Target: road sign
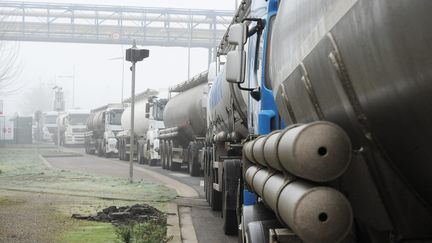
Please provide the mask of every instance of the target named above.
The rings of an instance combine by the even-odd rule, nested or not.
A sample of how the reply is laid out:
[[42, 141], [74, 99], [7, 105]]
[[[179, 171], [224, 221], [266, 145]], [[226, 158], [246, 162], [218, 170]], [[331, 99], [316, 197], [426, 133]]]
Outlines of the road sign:
[[0, 144], [2, 140], [13, 140], [14, 138], [14, 124], [10, 117], [0, 117]]
[[113, 40], [119, 40], [120, 38], [120, 33], [116, 32], [113, 32], [111, 36]]

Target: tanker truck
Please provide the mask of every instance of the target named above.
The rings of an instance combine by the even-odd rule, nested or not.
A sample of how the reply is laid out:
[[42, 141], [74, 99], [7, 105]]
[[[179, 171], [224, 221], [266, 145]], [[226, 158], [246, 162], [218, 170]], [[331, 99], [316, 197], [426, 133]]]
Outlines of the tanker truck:
[[[66, 112], [60, 112], [58, 117], [59, 121], [60, 137], [60, 141], [64, 146], [79, 145], [84, 145], [85, 139], [86, 126], [86, 122], [90, 112], [88, 110], [76, 109], [71, 109]], [[56, 141], [56, 136], [55, 139]]]
[[42, 116], [43, 116], [43, 126], [42, 131], [43, 135], [42, 137], [43, 141], [48, 142], [53, 142], [54, 140], [54, 135], [57, 135], [57, 120], [58, 112], [56, 111], [47, 111], [49, 112], [44, 112]]
[[223, 227], [225, 233], [230, 234], [235, 234], [237, 226], [236, 219], [236, 211], [237, 183], [231, 183], [231, 181], [236, 182], [240, 177], [241, 160], [242, 150], [241, 141], [248, 136], [247, 101], [248, 93], [239, 89], [236, 85], [226, 82], [226, 74], [225, 65], [218, 63], [218, 67], [211, 65], [209, 71], [209, 77], [216, 77], [209, 80], [210, 85], [207, 109], [207, 123], [206, 140], [203, 159], [204, 167], [204, 185], [206, 198], [213, 210], [219, 210], [223, 207], [224, 226]]
[[89, 154], [93, 154], [95, 153], [99, 156], [112, 157], [118, 155], [117, 144], [117, 140], [116, 136], [118, 132], [122, 131], [121, 122], [121, 117], [124, 110], [124, 104], [109, 104], [92, 110], [87, 120], [86, 128], [85, 141], [85, 152]]
[[[218, 50], [219, 57], [226, 55], [225, 74], [226, 81], [250, 93], [247, 100], [248, 136], [239, 142], [224, 143], [227, 148], [242, 147], [241, 159], [229, 160], [240, 164], [240, 168], [234, 167], [233, 171], [241, 173], [236, 180], [225, 176], [222, 195], [229, 195], [224, 201], [229, 205], [235, 193], [237, 217], [230, 216], [234, 226], [228, 234], [240, 229], [240, 242], [432, 242], [432, 192], [429, 186], [432, 182], [432, 172], [430, 162], [432, 141], [431, 114], [432, 72], [431, 49], [432, 31], [425, 23], [432, 22], [432, 1], [414, 1], [336, 0], [332, 1], [316, 0], [299, 1], [277, 0], [243, 1]], [[222, 204], [223, 216], [230, 215], [230, 207]], [[210, 175], [214, 181], [224, 172]], [[229, 188], [240, 188], [236, 192]], [[218, 160], [209, 156], [209, 160]]]
[[199, 74], [191, 79], [181, 83], [169, 89], [170, 94], [177, 93], [174, 97], [171, 98], [166, 105], [164, 112], [164, 120], [165, 129], [161, 129], [159, 137], [161, 145], [161, 158], [162, 168], [175, 171], [180, 169], [183, 164], [188, 166], [190, 175], [195, 176], [200, 176], [202, 169], [202, 162], [199, 158], [203, 148], [206, 130], [206, 108], [208, 84], [207, 78], [208, 71]]
[[[135, 109], [135, 115], [134, 120], [135, 124], [134, 131], [134, 159], [136, 156], [138, 163], [147, 163], [150, 165], [155, 165], [160, 161], [158, 133], [160, 129], [164, 127], [163, 122], [163, 111], [167, 101], [166, 99], [155, 97], [159, 92], [152, 90], [146, 90], [146, 91], [136, 96]], [[130, 134], [131, 108], [130, 106], [125, 109], [121, 118], [121, 123], [124, 130], [117, 135], [118, 140], [119, 158], [121, 160], [130, 160]], [[125, 101], [126, 102], [130, 102], [130, 98]]]

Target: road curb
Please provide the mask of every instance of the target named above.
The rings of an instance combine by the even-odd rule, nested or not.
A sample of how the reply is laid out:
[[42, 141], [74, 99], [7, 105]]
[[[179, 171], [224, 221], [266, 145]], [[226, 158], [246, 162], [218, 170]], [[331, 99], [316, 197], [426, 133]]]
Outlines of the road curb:
[[167, 230], [167, 234], [166, 232], [167, 238], [173, 237], [172, 238], [169, 242], [174, 243], [180, 243], [182, 242], [181, 235], [179, 217], [178, 207], [176, 203], [168, 203], [168, 212], [167, 225], [168, 223]]
[[39, 156], [42, 161], [44, 165], [50, 169], [54, 168], [53, 167], [40, 153]]

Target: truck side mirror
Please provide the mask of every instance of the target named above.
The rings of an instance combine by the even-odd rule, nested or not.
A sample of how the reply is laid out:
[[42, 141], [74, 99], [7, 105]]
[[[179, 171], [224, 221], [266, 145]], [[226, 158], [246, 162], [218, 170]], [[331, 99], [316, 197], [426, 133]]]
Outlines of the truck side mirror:
[[243, 24], [233, 24], [230, 28], [228, 34], [228, 40], [229, 44], [240, 46], [243, 46], [246, 42], [247, 34], [248, 30], [247, 25]]
[[244, 50], [239, 51], [235, 50], [236, 51], [232, 51], [228, 52], [227, 56], [226, 73], [226, 80], [231, 83], [243, 83], [245, 78], [245, 72], [246, 54]]
[[243, 83], [245, 75], [246, 55], [244, 48], [247, 39], [248, 27], [246, 24], [240, 23], [242, 24], [235, 24], [230, 27], [228, 35], [228, 42], [232, 45], [237, 45], [237, 49], [233, 51], [228, 52], [227, 56], [226, 67], [226, 81], [233, 83]]

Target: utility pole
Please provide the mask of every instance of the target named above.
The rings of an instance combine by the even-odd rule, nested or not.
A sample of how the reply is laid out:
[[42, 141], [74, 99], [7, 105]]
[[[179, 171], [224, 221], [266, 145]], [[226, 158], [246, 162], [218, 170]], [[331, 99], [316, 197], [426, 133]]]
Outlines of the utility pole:
[[55, 90], [54, 111], [55, 109], [57, 112], [57, 146], [59, 153], [60, 151], [60, 112], [63, 111], [64, 111], [65, 105], [63, 92], [61, 87], [56, 85], [57, 86], [53, 87], [53, 90]]
[[149, 56], [149, 50], [145, 49], [141, 49], [137, 48], [135, 39], [133, 42], [133, 47], [126, 50], [126, 60], [132, 63], [131, 69], [132, 73], [132, 77], [131, 98], [131, 119], [130, 140], [129, 173], [129, 180], [132, 184], [133, 180], [133, 169], [134, 149], [135, 143], [134, 138], [134, 134], [135, 100], [135, 79], [136, 63], [143, 60]]
[[[122, 61], [122, 81], [121, 96], [121, 104], [123, 104], [124, 99], [123, 95], [124, 97], [124, 75], [125, 61], [123, 56]], [[124, 52], [124, 47], [125, 46], [121, 45], [122, 51], [122, 55], [125, 55], [123, 54]]]
[[58, 78], [68, 78], [72, 79], [72, 108], [75, 108], [75, 83], [76, 79], [75, 68], [75, 64], [73, 67], [73, 71], [72, 75], [60, 75], [55, 77]]
[[75, 108], [75, 64], [73, 67], [73, 84], [72, 99], [72, 108]]

